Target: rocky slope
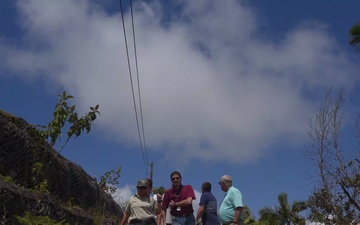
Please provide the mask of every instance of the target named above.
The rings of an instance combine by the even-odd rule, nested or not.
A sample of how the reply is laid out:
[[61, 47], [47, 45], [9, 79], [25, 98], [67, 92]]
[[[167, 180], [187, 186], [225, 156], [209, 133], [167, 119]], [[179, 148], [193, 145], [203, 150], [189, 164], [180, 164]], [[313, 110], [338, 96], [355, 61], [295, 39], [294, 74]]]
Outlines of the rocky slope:
[[0, 224], [18, 224], [17, 220], [14, 216], [24, 216], [24, 212], [30, 212], [35, 216], [46, 216], [57, 222], [65, 220], [69, 224], [117, 224], [122, 216], [121, 208], [117, 205], [110, 195], [104, 192], [99, 186], [95, 179], [88, 175], [80, 166], [73, 163], [60, 155], [56, 155], [56, 151], [45, 141], [38, 135], [35, 128], [24, 120], [1, 110], [0, 111]]

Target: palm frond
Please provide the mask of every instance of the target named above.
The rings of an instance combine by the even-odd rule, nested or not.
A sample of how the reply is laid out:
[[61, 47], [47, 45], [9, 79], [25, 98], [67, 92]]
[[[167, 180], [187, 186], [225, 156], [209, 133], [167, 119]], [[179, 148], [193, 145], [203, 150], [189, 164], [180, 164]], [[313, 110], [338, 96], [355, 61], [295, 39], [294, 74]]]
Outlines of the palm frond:
[[298, 213], [307, 209], [308, 208], [307, 203], [306, 201], [296, 200], [295, 200], [292, 205], [292, 209], [291, 210], [292, 212], [297, 214]]
[[349, 32], [350, 36], [350, 39], [349, 44], [353, 47], [355, 51], [359, 53], [360, 51], [360, 22], [358, 22], [352, 26]]
[[278, 217], [276, 209], [273, 208], [269, 206], [265, 207], [264, 207], [259, 210], [260, 217], [259, 221], [272, 221], [276, 219]]

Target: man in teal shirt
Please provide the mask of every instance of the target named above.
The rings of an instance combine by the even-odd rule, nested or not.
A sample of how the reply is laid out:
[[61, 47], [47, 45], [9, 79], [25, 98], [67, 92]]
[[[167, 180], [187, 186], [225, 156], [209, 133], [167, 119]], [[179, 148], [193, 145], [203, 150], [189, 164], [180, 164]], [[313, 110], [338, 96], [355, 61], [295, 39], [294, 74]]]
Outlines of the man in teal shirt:
[[242, 225], [244, 224], [243, 213], [242, 214], [243, 208], [242, 195], [240, 191], [236, 188], [232, 186], [232, 177], [228, 175], [223, 175], [219, 183], [221, 187], [222, 191], [226, 192], [225, 196], [221, 204], [219, 211], [219, 217], [222, 224], [223, 225]]

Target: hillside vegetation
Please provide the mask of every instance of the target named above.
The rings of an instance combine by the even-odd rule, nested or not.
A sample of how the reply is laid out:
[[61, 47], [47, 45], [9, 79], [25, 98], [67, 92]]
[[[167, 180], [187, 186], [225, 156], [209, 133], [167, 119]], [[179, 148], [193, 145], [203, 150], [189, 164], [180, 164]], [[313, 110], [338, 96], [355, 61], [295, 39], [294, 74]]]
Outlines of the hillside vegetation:
[[35, 220], [47, 220], [52, 221], [56, 224], [77, 224], [81, 225], [92, 224], [115, 224], [122, 218], [122, 211], [109, 194], [103, 191], [99, 186], [96, 180], [87, 174], [80, 166], [75, 164], [58, 154], [39, 134], [34, 126], [31, 125], [24, 120], [4, 111], [0, 110], [0, 224], [28, 224], [20, 221]]

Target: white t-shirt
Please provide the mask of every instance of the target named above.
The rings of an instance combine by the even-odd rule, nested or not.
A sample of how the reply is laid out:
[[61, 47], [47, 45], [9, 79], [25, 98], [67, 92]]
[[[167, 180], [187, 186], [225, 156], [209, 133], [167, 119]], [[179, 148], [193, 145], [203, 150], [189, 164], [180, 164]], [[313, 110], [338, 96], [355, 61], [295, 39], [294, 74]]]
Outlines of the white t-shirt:
[[[172, 218], [170, 212], [170, 207], [168, 207], [166, 211], [166, 219], [165, 217], [166, 221], [166, 224], [171, 224], [172, 222]], [[154, 194], [153, 198], [157, 201], [157, 196], [158, 195]]]
[[[153, 194], [155, 195], [153, 197], [156, 202], [157, 200], [157, 194]], [[157, 215], [154, 215], [155, 220], [157, 217]]]
[[171, 224], [172, 222], [172, 218], [170, 212], [170, 207], [168, 207], [166, 213], [166, 224]]
[[[172, 217], [170, 211], [170, 207], [168, 207], [166, 211], [166, 219], [165, 217], [166, 224], [171, 224], [172, 222]], [[164, 199], [164, 194], [163, 197]]]

